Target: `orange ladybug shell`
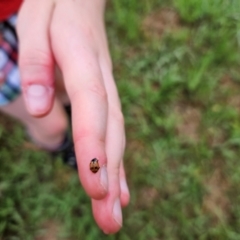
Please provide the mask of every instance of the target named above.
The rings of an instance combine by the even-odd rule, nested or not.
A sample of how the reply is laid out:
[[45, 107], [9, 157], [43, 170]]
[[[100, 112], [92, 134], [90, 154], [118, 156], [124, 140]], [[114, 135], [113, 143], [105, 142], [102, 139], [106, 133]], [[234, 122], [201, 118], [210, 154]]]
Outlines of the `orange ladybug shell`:
[[100, 168], [99, 165], [98, 160], [99, 159], [95, 158], [91, 160], [90, 165], [90, 169], [93, 173], [97, 173]]

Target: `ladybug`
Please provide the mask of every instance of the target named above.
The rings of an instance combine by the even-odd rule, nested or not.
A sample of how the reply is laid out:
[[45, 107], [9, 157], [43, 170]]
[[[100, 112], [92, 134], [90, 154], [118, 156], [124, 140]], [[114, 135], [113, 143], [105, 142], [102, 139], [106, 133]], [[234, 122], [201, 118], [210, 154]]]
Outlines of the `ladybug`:
[[91, 160], [90, 165], [90, 169], [93, 173], [97, 173], [100, 168], [99, 165], [98, 160], [99, 159], [95, 158]]

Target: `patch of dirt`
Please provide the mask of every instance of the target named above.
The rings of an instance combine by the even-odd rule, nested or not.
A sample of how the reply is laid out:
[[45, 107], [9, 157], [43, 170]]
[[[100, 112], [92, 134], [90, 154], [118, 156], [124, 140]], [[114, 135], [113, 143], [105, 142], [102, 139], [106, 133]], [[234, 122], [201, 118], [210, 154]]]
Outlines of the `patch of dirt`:
[[229, 75], [225, 74], [227, 75], [225, 75], [222, 77], [220, 82], [223, 87], [228, 88], [234, 89], [237, 85], [238, 86], [232, 79]]
[[224, 143], [226, 139], [226, 135], [223, 129], [221, 129], [217, 127], [211, 126], [213, 127], [211, 127], [206, 130], [207, 136], [207, 140], [209, 144], [209, 146], [213, 147], [217, 147], [223, 143]]
[[226, 75], [224, 75], [220, 82], [222, 90], [227, 96], [227, 100], [226, 100], [228, 105], [233, 107], [237, 109], [240, 113], [240, 93], [239, 95], [240, 86], [238, 83], [234, 82], [230, 76]]
[[219, 168], [216, 168], [213, 173], [211, 177], [210, 177], [205, 181], [205, 185], [207, 189], [208, 193], [205, 196], [203, 200], [203, 208], [206, 212], [210, 214], [213, 220], [213, 223], [216, 224], [220, 222], [223, 222], [227, 220], [229, 216], [230, 205], [230, 201], [226, 193], [230, 186], [223, 174]]
[[39, 236], [34, 239], [37, 240], [57, 240], [59, 239], [59, 235], [60, 229], [61, 228], [60, 224], [55, 221], [48, 221], [43, 224], [42, 232]]
[[239, 110], [237, 111], [240, 111], [240, 95], [238, 94], [236, 95], [234, 95], [229, 98], [228, 103], [229, 105]]
[[191, 142], [195, 143], [198, 142], [199, 136], [198, 132], [201, 119], [201, 114], [200, 110], [189, 105], [179, 105], [174, 108], [174, 111], [179, 119], [176, 128], [177, 129], [177, 133], [182, 140], [184, 141]]
[[157, 38], [161, 37], [164, 33], [168, 31], [172, 31], [178, 29], [180, 25], [179, 22], [179, 17], [177, 13], [172, 9], [165, 8], [156, 11], [152, 13], [143, 20], [142, 27], [144, 34], [148, 37], [157, 37]]
[[160, 199], [159, 194], [159, 193], [156, 188], [150, 187], [144, 187], [146, 188], [142, 188], [140, 192], [140, 195], [138, 203], [140, 205], [139, 207], [149, 208], [153, 206], [154, 202], [156, 199]]

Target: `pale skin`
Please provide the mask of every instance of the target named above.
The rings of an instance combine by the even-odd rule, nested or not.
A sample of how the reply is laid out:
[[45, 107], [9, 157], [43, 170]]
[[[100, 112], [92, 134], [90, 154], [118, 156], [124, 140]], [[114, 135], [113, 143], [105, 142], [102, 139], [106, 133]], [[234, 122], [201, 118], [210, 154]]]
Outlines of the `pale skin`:
[[[104, 24], [104, 16], [105, 0], [99, 0], [91, 1], [87, 0], [25, 0], [19, 12], [17, 31], [19, 38], [19, 63], [23, 93], [28, 111], [33, 116], [46, 118], [51, 110], [54, 102], [54, 72], [56, 63], [63, 74], [64, 83], [72, 106], [72, 120], [74, 141], [80, 180], [86, 192], [91, 197], [93, 214], [98, 225], [106, 234], [118, 232], [122, 225], [122, 208], [129, 203], [129, 191], [127, 186], [123, 164], [123, 157], [125, 146], [125, 137], [124, 122], [118, 95], [112, 72], [112, 65], [107, 42]], [[98, 173], [92, 173], [89, 168], [89, 163], [94, 158], [98, 158], [100, 167]]]

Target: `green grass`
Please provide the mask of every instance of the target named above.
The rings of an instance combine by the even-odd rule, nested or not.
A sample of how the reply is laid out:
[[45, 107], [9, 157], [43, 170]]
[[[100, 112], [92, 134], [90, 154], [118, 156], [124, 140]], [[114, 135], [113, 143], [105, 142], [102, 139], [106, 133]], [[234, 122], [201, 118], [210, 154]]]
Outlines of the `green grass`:
[[[90, 201], [80, 186], [77, 174], [62, 166], [60, 160], [53, 162], [47, 154], [26, 148], [24, 141], [24, 133], [18, 125], [9, 129], [2, 125], [0, 129], [0, 157], [1, 161], [0, 174], [0, 239], [35, 239], [43, 230], [46, 222], [54, 222], [60, 226], [59, 239], [119, 239], [124, 240], [187, 239], [240, 239], [240, 165], [239, 161], [240, 151], [240, 39], [240, 4], [238, 0], [175, 0], [169, 1], [147, 0], [142, 1], [132, 0], [110, 1], [106, 15], [109, 39], [114, 65], [114, 71], [124, 111], [127, 134], [127, 147], [125, 157], [125, 163], [131, 194], [131, 202], [124, 212], [124, 226], [118, 234], [106, 237], [97, 227], [92, 217]], [[171, 9], [178, 15], [175, 29], [166, 29], [164, 34], [150, 34], [143, 26], [144, 19], [156, 12], [161, 13], [161, 9]]]

